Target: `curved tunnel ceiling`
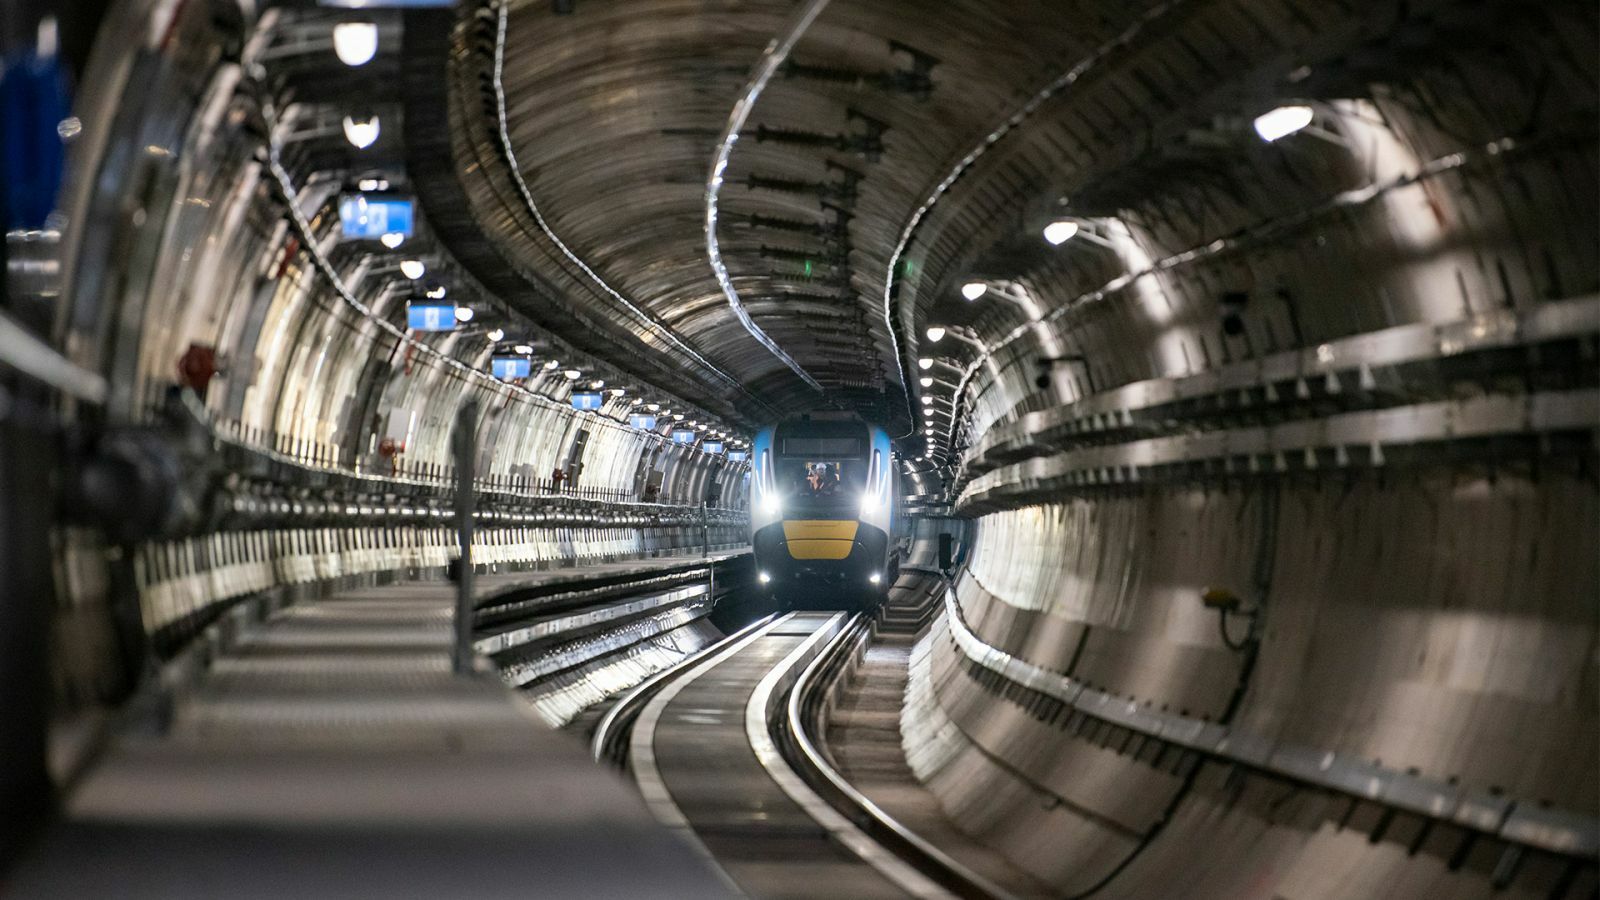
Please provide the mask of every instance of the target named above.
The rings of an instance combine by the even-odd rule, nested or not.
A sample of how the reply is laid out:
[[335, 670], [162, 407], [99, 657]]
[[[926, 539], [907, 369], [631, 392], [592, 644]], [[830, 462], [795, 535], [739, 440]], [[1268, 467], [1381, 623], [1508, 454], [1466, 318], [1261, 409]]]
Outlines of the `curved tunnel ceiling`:
[[[345, 11], [273, 5], [254, 23], [216, 15], [233, 1], [122, 0], [118, 38], [158, 7], [174, 16], [147, 44], [116, 40], [87, 78], [61, 247], [57, 367], [89, 384], [60, 435], [0, 430], [17, 499], [0, 498], [24, 599], [19, 677], [0, 680], [32, 712], [23, 760], [46, 789], [47, 663], [60, 707], [102, 718], [139, 680], [208, 695], [217, 647], [246, 647], [234, 625], [316, 609], [327, 590], [447, 572], [450, 514], [470, 473], [484, 513], [472, 543], [511, 571], [740, 544], [749, 483], [728, 428], [823, 404], [920, 427], [928, 450], [905, 463], [906, 569], [933, 569], [947, 536], [960, 551], [905, 665], [894, 748], [951, 821], [1069, 896], [1290, 895], [1567, 896], [1594, 895], [1597, 824], [1596, 439], [1600, 426], [1596, 12], [1592, 4], [1470, 0], [1345, 4], [1298, 0], [1175, 0], [1147, 5], [563, 0], [410, 12], [379, 25], [390, 58], [341, 82], [325, 32]], [[707, 260], [705, 178], [755, 61], [805, 10], [823, 7], [735, 145], [718, 212], [730, 278], [720, 286]], [[422, 198], [417, 233], [400, 243], [344, 239], [336, 199], [386, 179]], [[423, 288], [401, 260], [420, 258], [474, 324], [448, 333], [408, 333], [405, 302]], [[495, 379], [490, 357], [527, 339], [542, 364], [528, 379]], [[339, 116], [383, 112], [385, 138], [351, 151]], [[1271, 143], [1253, 118], [1289, 103], [1305, 130]], [[461, 414], [477, 405], [481, 451], [463, 471]], [[581, 383], [609, 393], [599, 411], [570, 402]], [[729, 310], [727, 284], [780, 355]], [[1078, 230], [1051, 247], [1040, 228], [1057, 220]], [[664, 414], [652, 430], [627, 421], [638, 406]], [[545, 632], [534, 653], [570, 648]]]
[[[735, 288], [756, 324], [826, 389], [820, 397], [742, 327], [730, 310], [708, 264], [703, 230], [706, 184], [718, 137], [766, 44], [782, 31], [795, 6], [787, 2], [716, 6], [696, 2], [582, 3], [572, 15], [556, 15], [548, 4], [514, 4], [507, 18], [503, 79], [508, 133], [522, 177], [552, 232], [593, 274], [782, 412], [837, 404], [879, 419], [904, 418], [900, 366], [881, 310], [886, 266], [907, 217], [955, 159], [995, 126], [996, 111], [1018, 104], [1062, 66], [1124, 29], [1141, 11], [1118, 4], [1083, 4], [1068, 12], [1048, 3], [1007, 4], [1003, 12], [982, 4], [830, 3], [756, 102], [730, 160], [719, 208], [719, 241]], [[492, 241], [573, 295], [612, 310], [619, 304], [526, 217], [501, 209], [480, 218]], [[479, 9], [477, 26], [463, 35], [480, 53], [457, 55], [457, 67], [483, 69], [495, 9]], [[481, 212], [495, 202], [482, 191], [474, 198]], [[915, 253], [907, 259], [913, 270], [925, 261]]]
[[[788, 2], [711, 6], [697, 2], [616, 3], [587, 0], [566, 16], [541, 3], [511, 6], [504, 35], [505, 126], [523, 178], [556, 236], [599, 277], [765, 400], [786, 411], [838, 404], [904, 427], [914, 402], [900, 387], [916, 357], [919, 321], [965, 314], [946, 302], [969, 272], [1032, 282], [1057, 309], [1123, 273], [1265, 223], [1367, 180], [1350, 155], [1322, 145], [1285, 154], [1249, 134], [1250, 117], [1281, 102], [1350, 103], [1397, 87], [1425, 103], [1408, 121], [1406, 97], [1372, 113], [1404, 135], [1418, 160], [1513, 133], [1518, 123], [1496, 120], [1484, 102], [1439, 100], [1450, 79], [1474, 81], [1483, 47], [1459, 39], [1463, 33], [1520, 33], [1549, 60], [1568, 56], [1540, 11], [1494, 3], [1465, 7], [1431, 4], [1388, 10], [1286, 4], [1277, 8], [1180, 0], [1151, 4], [945, 4], [836, 2], [826, 5], [755, 105], [725, 173], [718, 236], [733, 285], [759, 329], [826, 388], [821, 398], [740, 326], [717, 286], [703, 243], [706, 182], [718, 135], [765, 45], [782, 33], [796, 6]], [[1108, 222], [1121, 215], [1144, 226], [1137, 255], [1046, 254], [1036, 229], [1061, 212]], [[489, 239], [576, 294], [598, 290], [520, 218], [486, 218]], [[1526, 74], [1483, 89], [1534, 92], [1538, 81], [1581, 75], [1581, 63], [1557, 74]], [[1004, 346], [1018, 321], [1004, 309], [980, 324]], [[1489, 54], [1531, 71], [1531, 52], [1503, 44]], [[1233, 261], [1233, 281], [1254, 284], [1248, 261]], [[1329, 323], [1329, 333], [1346, 333], [1359, 323]], [[1331, 138], [1353, 144], [1371, 136], [1345, 133]]]

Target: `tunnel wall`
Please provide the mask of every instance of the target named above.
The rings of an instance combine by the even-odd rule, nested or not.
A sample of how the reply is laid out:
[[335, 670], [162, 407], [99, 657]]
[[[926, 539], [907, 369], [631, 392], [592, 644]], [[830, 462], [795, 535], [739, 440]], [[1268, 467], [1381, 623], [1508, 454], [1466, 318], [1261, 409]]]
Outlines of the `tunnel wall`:
[[[1117, 97], [1139, 94], [1131, 58], [1072, 98], [1083, 109], [1101, 109], [1092, 178], [1037, 193], [1067, 197], [1099, 237], [1009, 283], [1025, 303], [986, 302], [973, 327], [993, 352], [961, 365], [952, 496], [973, 531], [969, 563], [953, 582], [953, 611], [982, 643], [1129, 711], [1169, 715], [1174, 728], [1227, 727], [1230, 742], [1395, 773], [1529, 809], [1562, 809], [1592, 835], [1600, 741], [1596, 622], [1600, 501], [1595, 479], [1595, 155], [1593, 55], [1566, 50], [1594, 39], [1592, 15], [1547, 6], [1495, 19], [1497, 53], [1522, 61], [1497, 68], [1449, 47], [1382, 85], [1316, 100], [1321, 135], [1291, 145], [1246, 147], [1188, 180], [1138, 137], [1115, 152]], [[954, 820], [1069, 896], [1159, 896], [1183, 882], [1192, 896], [1582, 896], [1594, 887], [1593, 861], [1490, 837], [1307, 780], [1280, 777], [1067, 707], [988, 669], [952, 635], [958, 624], [942, 616], [918, 646], [902, 721], [907, 758]], [[1048, 165], [1041, 140], [964, 180], [949, 218], [978, 218], [1012, 171]], [[1272, 76], [1283, 57], [1248, 48], [1227, 4], [1193, 12], [1231, 46], [1238, 78]], [[1330, 32], [1290, 53], [1318, 73], [1362, 42]], [[1128, 56], [1182, 55], [1167, 32]], [[1571, 405], [1572, 417], [1546, 419], [1533, 411], [1546, 402]], [[1386, 355], [1409, 335], [1424, 335], [1415, 354]], [[1037, 130], [1076, 131], [1083, 123], [1064, 116]], [[1570, 319], [1557, 338], [1536, 322]], [[1509, 411], [1470, 423], [1491, 402]], [[1205, 596], [1239, 603], [1226, 617]], [[1040, 363], [1078, 353], [1084, 363]]]
[[[1397, 4], [1360, 17], [1347, 5], [1227, 3], [1160, 4], [1181, 11], [1043, 109], [1048, 125], [985, 160], [930, 217], [920, 278], [957, 280], [1015, 219], [1007, 190], [1066, 198], [1099, 237], [1015, 278], [1029, 303], [984, 305], [973, 327], [994, 352], [963, 379], [954, 444], [966, 453], [949, 480], [972, 542], [955, 607], [984, 644], [1143, 709], [1450, 784], [1524, 805], [1593, 815], [1596, 693], [1593, 432], [1596, 151], [1593, 11], [1561, 4]], [[483, 376], [485, 347], [463, 337], [402, 337], [392, 254], [336, 241], [332, 201], [342, 180], [365, 173], [304, 83], [260, 63], [253, 4], [124, 3], [88, 79], [74, 166], [59, 343], [76, 363], [111, 380], [105, 409], [69, 409], [75, 422], [129, 436], [135, 463], [153, 436], [173, 447], [197, 436], [200, 451], [155, 452], [176, 488], [203, 482], [182, 509], [153, 511], [154, 537], [110, 542], [82, 519], [56, 537], [61, 695], [95, 697], [176, 642], [241, 593], [440, 565], [447, 556], [451, 420], [462, 399], [480, 400], [483, 488], [500, 526], [482, 530], [483, 554], [514, 565], [684, 546], [699, 529], [670, 510], [548, 504], [534, 490], [586, 423], [598, 456], [583, 481], [597, 504], [634, 497], [642, 463], [665, 458], [666, 499], [696, 504], [719, 461], [568, 409], [554, 374], [519, 391]], [[1470, 896], [1498, 886], [1532, 896], [1593, 887], [1565, 858], [1378, 805], [1183, 750], [1080, 713], [1051, 722], [1051, 707], [976, 665], [947, 615], [921, 644], [906, 709], [907, 753], [956, 819], [1070, 893], [1148, 895], [1182, 871], [1199, 894], [1371, 895], [1380, 889]], [[1216, 143], [1215, 116], [1245, 124], [1274, 91], [1317, 101], [1320, 132], [1280, 145]], [[197, 429], [174, 399], [177, 365], [193, 343], [222, 355]], [[1424, 349], [1398, 363], [1382, 355], [1419, 325]], [[1202, 601], [1212, 591], [1241, 605], [1229, 618]], [[378, 451], [387, 437], [404, 447], [396, 463]], [[1399, 53], [1403, 72], [1373, 61]]]
[[[962, 616], [983, 642], [1136, 705], [1230, 726], [1271, 743], [1308, 747], [1535, 803], [1593, 812], [1595, 746], [1592, 605], [1594, 492], [1575, 479], [1559, 478], [1549, 494], [1527, 481], [1421, 477], [1401, 485], [1282, 490], [1280, 494], [1194, 490], [1032, 507], [982, 518], [970, 568], [955, 585]], [[955, 726], [936, 737], [907, 732], [911, 757], [944, 756], [923, 771], [957, 820], [1005, 848], [1036, 873], [1072, 890], [1085, 888], [1133, 855], [1147, 836], [1160, 835], [1152, 847], [1217, 840], [1219, 824], [1197, 809], [1235, 803], [1226, 789], [1210, 794], [1091, 729], [1077, 735], [984, 683], [949, 637], [936, 631], [924, 648], [930, 668], [909, 699], [908, 718], [950, 719]], [[1287, 822], [1248, 808], [1233, 811], [1228, 829], [1278, 828], [1282, 842], [1241, 865], [1328, 883], [1329, 872], [1381, 869], [1385, 880], [1431, 879], [1435, 890], [1472, 893], [1495, 861], [1489, 853], [1452, 874], [1438, 852], [1413, 856], [1403, 844], [1416, 830], [1395, 830], [1373, 845], [1337, 826], [1344, 807], [1319, 798], [1317, 810]], [[1219, 635], [1219, 615], [1198, 599], [1211, 584], [1250, 584], [1264, 543], [1273, 575], [1260, 596], [1265, 607], [1259, 652], [1232, 650]], [[1556, 882], [1562, 865], [1547, 859], [1519, 884], [1532, 896]], [[1402, 553], [1387, 545], [1395, 528], [1413, 536], [1428, 550]], [[1568, 559], [1570, 566], [1539, 566], [1546, 554]], [[1263, 502], [1277, 507], [1275, 523], [1262, 514]], [[1224, 892], [1241, 886], [1218, 881], [1207, 888]], [[1236, 640], [1248, 628], [1234, 620]]]
[[[367, 160], [345, 147], [337, 117], [305, 94], [294, 59], [265, 52], [302, 15], [316, 25], [316, 11], [271, 10], [258, 20], [249, 4], [143, 1], [117, 4], [107, 25], [137, 39], [100, 41], [78, 110], [84, 129], [73, 146], [57, 342], [76, 364], [106, 376], [112, 389], [105, 407], [68, 410], [94, 438], [83, 452], [91, 461], [115, 457], [120, 475], [159, 473], [163, 500], [104, 486], [88, 509], [141, 518], [118, 537], [116, 524], [79, 511], [57, 536], [56, 683], [61, 710], [119, 695], [138, 676], [148, 655], [167, 656], [239, 598], [269, 593], [279, 601], [376, 577], [438, 576], [454, 553], [452, 435], [460, 406], [478, 403], [476, 482], [480, 515], [473, 556], [486, 569], [541, 567], [743, 544], [741, 466], [626, 424], [633, 397], [607, 388], [605, 409], [579, 412], [567, 402], [572, 381], [543, 366], [525, 383], [505, 384], [490, 377], [487, 326], [429, 335], [406, 331], [405, 302], [419, 289], [397, 272], [399, 259], [422, 256], [431, 271], [452, 274], [449, 255], [430, 243], [424, 209], [414, 238], [392, 251], [373, 241], [341, 241], [337, 202], [341, 188], [377, 174], [406, 188], [391, 151]], [[568, 468], [581, 435], [583, 471], [576, 484], [551, 485], [551, 470]], [[487, 314], [495, 303], [459, 272], [453, 286]], [[214, 377], [195, 376], [196, 347], [216, 360]], [[662, 472], [659, 494], [639, 502], [651, 469]]]

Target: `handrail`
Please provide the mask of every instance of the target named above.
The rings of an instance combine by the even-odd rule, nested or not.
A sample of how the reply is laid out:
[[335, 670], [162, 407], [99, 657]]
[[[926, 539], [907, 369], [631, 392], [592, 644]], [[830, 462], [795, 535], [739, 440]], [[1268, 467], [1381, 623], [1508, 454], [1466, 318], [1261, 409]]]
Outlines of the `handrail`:
[[892, 845], [901, 857], [915, 859], [921, 871], [962, 898], [1013, 897], [1010, 892], [971, 869], [910, 830], [844, 779], [821, 751], [814, 733], [819, 733], [822, 698], [843, 674], [844, 663], [871, 635], [871, 621], [858, 612], [821, 653], [806, 666], [790, 692], [787, 704], [787, 730], [797, 752], [788, 760], [803, 770], [814, 787], [822, 788], [825, 798], [838, 810], [882, 843]]
[[[242, 439], [216, 427], [216, 423], [206, 415], [204, 409], [190, 404], [192, 413], [218, 443], [236, 452], [253, 456], [265, 464], [295, 469], [308, 475], [344, 479], [374, 490], [388, 491], [400, 487], [448, 492], [451, 484], [444, 478], [408, 476], [402, 474], [384, 475], [331, 465], [313, 463]], [[653, 502], [629, 498], [597, 497], [568, 492], [547, 493], [536, 490], [520, 490], [495, 476], [473, 479], [473, 490], [487, 500], [537, 501], [561, 507], [599, 505], [607, 509], [646, 515], [668, 513], [701, 515], [702, 506]], [[748, 510], [737, 507], [705, 507], [705, 512], [719, 516], [745, 516]]]
[[3, 311], [0, 311], [0, 365], [12, 369], [78, 400], [98, 406], [105, 403], [109, 390], [105, 378], [70, 361], [49, 344], [26, 330]]

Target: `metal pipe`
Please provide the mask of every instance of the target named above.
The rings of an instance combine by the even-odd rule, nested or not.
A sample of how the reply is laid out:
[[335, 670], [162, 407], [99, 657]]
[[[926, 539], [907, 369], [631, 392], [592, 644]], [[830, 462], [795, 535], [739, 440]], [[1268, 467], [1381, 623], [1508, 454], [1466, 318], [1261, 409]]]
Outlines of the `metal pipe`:
[[755, 323], [739, 297], [722, 257], [717, 234], [719, 196], [733, 148], [758, 97], [805, 32], [827, 4], [829, 0], [808, 0], [793, 16], [784, 34], [769, 43], [755, 67], [742, 95], [731, 110], [727, 123], [719, 139], [706, 186], [704, 230], [708, 263], [729, 305], [746, 331], [812, 389], [823, 393], [822, 385]]
[[473, 472], [476, 454], [476, 431], [478, 416], [477, 400], [468, 400], [458, 411], [453, 444], [456, 472], [456, 509], [459, 550], [457, 574], [457, 598], [455, 614], [455, 638], [453, 660], [454, 671], [462, 675], [472, 670], [474, 652], [472, 642], [474, 625], [472, 544], [475, 497], [473, 486]]

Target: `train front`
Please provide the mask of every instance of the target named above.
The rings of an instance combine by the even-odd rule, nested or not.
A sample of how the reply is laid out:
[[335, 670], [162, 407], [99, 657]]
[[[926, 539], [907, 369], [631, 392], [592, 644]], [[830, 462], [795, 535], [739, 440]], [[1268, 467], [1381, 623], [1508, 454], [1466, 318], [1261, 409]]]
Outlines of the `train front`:
[[788, 607], [839, 605], [839, 601], [858, 602], [882, 594], [893, 580], [895, 565], [892, 543], [893, 481], [889, 438], [882, 429], [859, 422], [799, 419], [761, 430], [754, 443], [751, 500], [752, 541], [759, 579]]

